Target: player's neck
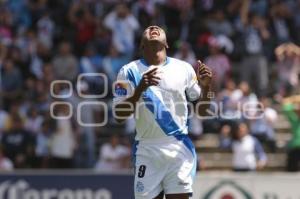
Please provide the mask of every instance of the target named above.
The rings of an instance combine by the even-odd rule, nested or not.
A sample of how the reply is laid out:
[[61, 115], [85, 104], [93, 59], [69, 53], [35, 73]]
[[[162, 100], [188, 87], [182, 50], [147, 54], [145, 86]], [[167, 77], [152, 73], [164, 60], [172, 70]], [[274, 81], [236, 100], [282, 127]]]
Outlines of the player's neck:
[[165, 63], [167, 56], [166, 57], [166, 52], [164, 51], [165, 52], [160, 52], [148, 53], [144, 53], [144, 56], [143, 56], [148, 65], [163, 65], [161, 64]]

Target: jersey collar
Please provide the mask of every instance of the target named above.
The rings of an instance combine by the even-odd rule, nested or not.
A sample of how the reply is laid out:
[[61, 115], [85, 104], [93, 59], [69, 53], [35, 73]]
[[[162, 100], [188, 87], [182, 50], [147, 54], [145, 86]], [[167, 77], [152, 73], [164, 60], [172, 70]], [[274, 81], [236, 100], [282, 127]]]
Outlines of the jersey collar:
[[[150, 66], [143, 57], [142, 59], [141, 57], [140, 61], [144, 66], [149, 67]], [[162, 66], [163, 66], [167, 65], [170, 61], [170, 59], [167, 55], [165, 62]]]

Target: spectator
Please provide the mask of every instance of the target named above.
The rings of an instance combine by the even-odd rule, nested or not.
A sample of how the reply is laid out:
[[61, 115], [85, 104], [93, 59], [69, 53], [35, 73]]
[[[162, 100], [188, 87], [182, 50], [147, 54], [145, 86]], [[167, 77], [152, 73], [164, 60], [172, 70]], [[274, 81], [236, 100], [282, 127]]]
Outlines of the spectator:
[[13, 128], [14, 124], [13, 119], [16, 117], [20, 117], [22, 121], [22, 123], [24, 122], [24, 118], [22, 117], [20, 109], [20, 105], [19, 102], [13, 102], [10, 107], [9, 110], [8, 114], [5, 121], [4, 122], [4, 130], [7, 131], [11, 130]]
[[23, 121], [19, 115], [13, 115], [11, 119], [13, 124], [12, 128], [4, 133], [1, 142], [6, 154], [7, 154], [7, 157], [13, 161], [16, 168], [24, 168], [28, 166], [30, 166], [28, 160], [32, 155], [32, 151], [34, 144], [34, 140], [30, 133], [24, 129], [23, 125]]
[[232, 129], [230, 125], [228, 124], [226, 124], [222, 126], [220, 132], [219, 140], [219, 144], [220, 148], [225, 149], [230, 149], [232, 142], [232, 137], [231, 133]]
[[24, 89], [27, 91], [26, 94], [23, 95], [26, 100], [31, 100], [36, 99], [38, 92], [37, 94], [36, 85], [36, 78], [32, 77], [30, 77], [26, 79], [24, 83], [25, 85], [24, 84]]
[[0, 146], [0, 171], [9, 171], [13, 170], [14, 167], [12, 161], [4, 155], [4, 152], [2, 146]]
[[216, 9], [212, 14], [212, 17], [207, 20], [206, 22], [209, 29], [215, 36], [220, 35], [224, 35], [228, 37], [230, 37], [233, 35], [234, 31], [234, 30], [231, 23], [226, 19], [224, 11], [220, 9]]
[[274, 33], [275, 33], [276, 41], [277, 44], [280, 44], [284, 42], [295, 41], [297, 38], [297, 32], [294, 28], [294, 22], [291, 10], [288, 8], [287, 4], [283, 1], [277, 1], [271, 5], [271, 7], [269, 10], [271, 18], [271, 26]]
[[288, 92], [288, 88], [290, 87], [293, 91], [299, 85], [300, 65], [300, 51], [298, 47], [295, 44], [291, 43], [284, 43], [286, 44], [279, 45], [275, 50], [275, 54], [277, 59], [277, 63], [276, 63], [278, 70], [279, 82], [278, 80], [277, 87], [280, 95], [285, 96]]
[[35, 54], [36, 52], [36, 47], [38, 42], [36, 32], [31, 29], [29, 29], [25, 31], [27, 32], [22, 33], [19, 37], [16, 38], [16, 46], [20, 49], [22, 54], [24, 58], [29, 58]]
[[229, 77], [231, 69], [231, 65], [228, 56], [222, 52], [222, 47], [220, 41], [220, 39], [216, 37], [210, 37], [209, 41], [209, 51], [210, 55], [203, 61], [206, 65], [211, 67], [213, 72], [214, 91], [218, 93], [223, 86], [227, 78]]
[[254, 13], [249, 14], [247, 6], [249, 6], [249, 1], [243, 1], [245, 5], [241, 8], [247, 7], [241, 11], [241, 18], [243, 26], [241, 30], [245, 43], [244, 49], [245, 53], [242, 61], [241, 68], [241, 79], [247, 82], [254, 87], [256, 92], [260, 96], [266, 95], [267, 88], [269, 79], [268, 76], [268, 65], [266, 57], [264, 53], [264, 47], [268, 45], [266, 44], [270, 38], [270, 33], [267, 26], [266, 20], [260, 16]]
[[87, 4], [84, 3], [80, 1], [79, 2], [73, 3], [70, 10], [69, 15], [69, 19], [71, 23], [75, 26], [76, 42], [79, 48], [80, 47], [85, 47], [86, 44], [93, 39], [95, 33], [96, 27], [96, 23], [95, 18], [92, 14], [88, 8]]
[[[256, 114], [256, 110], [257, 104], [258, 103], [257, 96], [252, 92], [248, 83], [246, 82], [242, 82], [239, 84], [239, 88], [235, 90], [232, 94], [233, 99], [237, 102], [237, 109], [239, 113], [240, 113], [242, 118], [248, 118]], [[246, 109], [245, 107], [246, 105]]]
[[221, 119], [236, 119], [236, 115], [238, 114], [238, 97], [236, 97], [237, 88], [236, 84], [232, 79], [228, 79], [225, 83], [225, 88], [221, 91], [218, 94], [217, 98], [218, 102], [220, 105], [220, 109]]
[[8, 119], [8, 114], [2, 107], [1, 102], [0, 105], [0, 141], [1, 139], [2, 134], [5, 129], [5, 125], [7, 124], [5, 124]]
[[23, 57], [22, 52], [21, 54], [21, 49], [17, 47], [13, 46], [8, 49], [7, 55], [18, 69], [19, 69], [22, 74], [22, 79], [23, 77], [27, 78], [30, 74], [30, 72], [27, 61], [27, 58]]
[[202, 120], [201, 120], [194, 114], [193, 114], [190, 119], [189, 122], [189, 134], [192, 140], [196, 140], [200, 139], [200, 138], [203, 133], [203, 129]]
[[43, 67], [42, 80], [44, 81], [46, 86], [50, 86], [54, 79], [53, 65], [52, 67], [51, 63], [44, 63]]
[[[96, 55], [96, 50], [91, 46], [87, 46], [84, 52], [84, 56], [81, 57], [80, 62], [80, 73], [90, 73], [94, 74], [101, 73], [108, 74], [103, 70], [102, 65], [103, 57], [97, 54]], [[97, 91], [101, 90], [100, 94], [101, 92], [102, 94], [105, 85], [102, 79], [102, 78], [90, 76], [89, 77], [85, 77], [85, 79], [89, 85], [89, 89], [92, 94], [97, 94]]]
[[50, 135], [50, 125], [48, 121], [43, 121], [40, 131], [37, 132], [36, 137], [36, 146], [35, 150], [36, 158], [36, 164], [37, 168], [48, 168], [49, 166], [49, 153]]
[[135, 32], [139, 30], [139, 24], [137, 19], [133, 16], [128, 8], [125, 4], [118, 4], [112, 12], [107, 15], [104, 21], [105, 26], [111, 30], [113, 35], [113, 44], [118, 52], [131, 55], [133, 53], [134, 47], [134, 42]]
[[37, 96], [34, 100], [36, 106], [39, 111], [45, 113], [45, 112], [49, 112], [50, 108], [51, 99], [49, 97], [49, 87], [46, 86], [43, 81], [40, 80], [36, 82], [36, 86]]
[[41, 126], [43, 121], [43, 117], [38, 114], [38, 109], [37, 111], [36, 107], [31, 107], [28, 112], [28, 114], [25, 121], [25, 129], [34, 134], [36, 134], [41, 130]]
[[37, 22], [37, 29], [38, 34], [37, 34], [39, 42], [40, 42], [49, 49], [53, 46], [53, 40], [55, 28], [55, 25], [49, 14], [49, 11], [45, 11], [43, 15]]
[[252, 135], [256, 137], [260, 142], [265, 144], [269, 147], [272, 152], [275, 152], [276, 148], [275, 136], [275, 132], [273, 126], [276, 121], [278, 116], [276, 110], [270, 107], [268, 98], [262, 98], [259, 103], [257, 108], [257, 112], [254, 116], [254, 117], [249, 118], [250, 127], [250, 131]]
[[6, 2], [7, 7], [8, 7], [10, 12], [13, 13], [12, 17], [12, 21], [17, 29], [17, 32], [22, 32], [26, 30], [32, 23], [28, 7], [27, 2], [21, 1], [8, 1], [10, 2]]
[[99, 54], [103, 56], [107, 54], [111, 45], [112, 41], [111, 43], [112, 37], [111, 32], [107, 29], [103, 23], [103, 21], [99, 20], [98, 19], [96, 28], [95, 33], [95, 35], [93, 39], [90, 43], [94, 44], [95, 48]]
[[[220, 105], [220, 112], [221, 120], [225, 120], [225, 121], [252, 117], [255, 112], [257, 104], [257, 98], [255, 94], [251, 92], [249, 85], [247, 82], [242, 82], [240, 83], [238, 88], [235, 88], [235, 84], [232, 80], [228, 80], [228, 81], [224, 90], [219, 94], [218, 99], [221, 104]], [[254, 108], [252, 109], [249, 108]]]
[[175, 54], [174, 57], [178, 59], [183, 60], [192, 65], [192, 66], [196, 66], [196, 58], [195, 54], [192, 49], [189, 43], [185, 42], [181, 42], [180, 45], [179, 49], [178, 50]]
[[60, 117], [60, 119], [56, 120], [56, 127], [50, 139], [50, 150], [51, 160], [50, 164], [52, 168], [72, 168], [73, 166], [73, 162], [74, 154], [76, 146], [76, 136], [75, 138], [76, 130], [74, 126], [75, 126], [70, 117], [68, 120], [69, 111], [72, 111], [67, 109], [68, 106], [64, 105], [58, 105], [56, 110], [55, 113], [56, 116]]
[[[90, 45], [86, 47], [83, 55], [80, 60], [80, 72], [83, 73], [95, 73], [100, 71], [101, 69], [102, 61], [103, 61], [103, 57], [97, 53], [96, 49], [91, 45]], [[102, 72], [107, 72], [105, 71], [101, 71]]]
[[160, 0], [148, 1], [142, 0], [138, 0], [133, 6], [133, 12], [136, 17], [137, 15], [137, 18], [142, 26], [141, 29], [145, 29], [149, 24], [155, 24], [161, 27], [165, 27], [165, 16], [163, 12], [163, 8], [164, 2]]
[[11, 44], [13, 37], [13, 33], [12, 14], [9, 10], [4, 8], [5, 9], [1, 9], [0, 16], [0, 42], [7, 45]]
[[260, 170], [264, 168], [266, 164], [267, 160], [266, 154], [265, 153], [259, 141], [255, 138], [250, 135], [248, 127], [246, 123], [242, 122], [238, 124], [237, 130], [234, 134], [235, 138], [232, 144], [233, 158], [233, 167], [234, 171], [251, 171]]
[[44, 64], [50, 57], [50, 49], [46, 47], [43, 43], [40, 42], [36, 44], [36, 48], [34, 53], [31, 54], [30, 70], [30, 74], [26, 76], [33, 75], [37, 78], [40, 79], [44, 78], [43, 77], [43, 68]]
[[293, 96], [289, 97], [283, 99], [283, 110], [287, 118], [291, 125], [292, 138], [289, 143], [288, 146], [287, 170], [287, 171], [294, 172], [299, 171], [300, 166], [300, 105], [300, 97], [298, 94], [297, 96]]
[[118, 51], [116, 47], [112, 45], [110, 48], [109, 53], [103, 60], [103, 68], [108, 76], [110, 81], [112, 82], [112, 81], [116, 80], [116, 79], [118, 72], [123, 65], [128, 62], [130, 57], [129, 57], [124, 54], [123, 55]]
[[130, 156], [130, 151], [124, 146], [120, 144], [119, 136], [115, 135], [111, 136], [109, 143], [103, 144], [103, 145], [100, 150], [99, 155], [99, 160], [96, 165], [95, 167], [97, 170], [114, 171], [118, 171], [123, 168], [124, 161]]
[[[104, 115], [102, 107], [97, 104], [90, 104], [93, 103], [97, 103], [97, 101], [93, 99], [89, 99], [83, 98], [74, 93], [74, 94], [66, 100], [71, 103], [74, 109], [73, 111], [75, 112], [80, 104], [80, 103], [85, 104], [77, 113], [75, 117], [76, 121], [80, 121], [78, 129], [80, 140], [80, 144], [79, 142], [76, 151], [76, 163], [78, 167], [83, 168], [90, 168], [94, 166], [96, 159], [95, 155], [96, 147], [96, 130], [95, 125], [96, 127], [100, 119], [100, 123], [105, 119], [100, 116]], [[82, 80], [83, 81], [77, 82], [77, 91], [85, 95], [91, 95], [90, 91], [89, 86], [86, 81]], [[68, 92], [70, 91], [65, 91]]]
[[66, 80], [70, 80], [72, 81], [76, 79], [78, 72], [78, 65], [76, 57], [72, 54], [71, 50], [71, 46], [69, 42], [63, 41], [65, 42], [61, 42], [59, 46], [59, 52], [53, 59], [53, 67], [56, 80], [57, 79]]
[[6, 59], [3, 64], [3, 72], [1, 80], [1, 88], [4, 102], [4, 106], [9, 106], [12, 100], [19, 96], [21, 94], [22, 84], [22, 76], [19, 70], [10, 59]]

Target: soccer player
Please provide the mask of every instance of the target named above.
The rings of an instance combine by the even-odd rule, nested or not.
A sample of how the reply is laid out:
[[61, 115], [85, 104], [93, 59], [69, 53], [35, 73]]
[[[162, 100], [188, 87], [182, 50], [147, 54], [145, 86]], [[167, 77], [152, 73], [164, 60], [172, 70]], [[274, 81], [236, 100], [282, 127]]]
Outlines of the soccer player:
[[140, 47], [142, 52], [142, 58], [134, 61], [122, 67], [118, 75], [114, 88], [114, 116], [118, 121], [122, 121], [129, 117], [135, 112], [136, 126], [136, 141], [134, 149], [135, 173], [135, 178], [134, 187], [136, 199], [161, 199], [165, 196], [168, 199], [188, 199], [192, 192], [192, 186], [193, 180], [196, 170], [196, 154], [193, 144], [187, 135], [188, 131], [187, 123], [188, 117], [188, 101], [195, 102], [203, 102], [195, 105], [197, 114], [204, 115], [209, 105], [209, 93], [212, 75], [211, 70], [199, 61], [197, 75], [191, 65], [183, 61], [166, 56], [166, 50], [168, 46], [164, 30], [157, 26], [149, 26], [143, 33]]

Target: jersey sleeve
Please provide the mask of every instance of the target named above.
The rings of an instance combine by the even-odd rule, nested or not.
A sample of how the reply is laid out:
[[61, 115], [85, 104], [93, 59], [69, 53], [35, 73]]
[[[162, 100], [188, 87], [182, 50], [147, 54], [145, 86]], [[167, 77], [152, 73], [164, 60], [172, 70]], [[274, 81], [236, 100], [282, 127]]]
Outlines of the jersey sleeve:
[[113, 104], [115, 104], [120, 102], [133, 95], [134, 89], [134, 87], [130, 81], [129, 81], [125, 67], [122, 67], [119, 72], [117, 76], [117, 80], [113, 83]]
[[191, 65], [189, 63], [187, 66], [187, 75], [186, 90], [186, 94], [189, 101], [197, 101], [195, 100], [199, 99], [201, 93], [201, 89], [198, 83], [197, 77], [195, 71]]

